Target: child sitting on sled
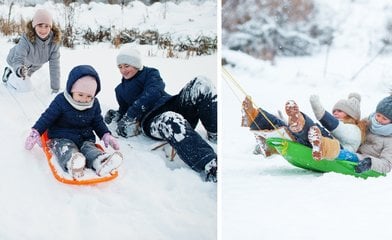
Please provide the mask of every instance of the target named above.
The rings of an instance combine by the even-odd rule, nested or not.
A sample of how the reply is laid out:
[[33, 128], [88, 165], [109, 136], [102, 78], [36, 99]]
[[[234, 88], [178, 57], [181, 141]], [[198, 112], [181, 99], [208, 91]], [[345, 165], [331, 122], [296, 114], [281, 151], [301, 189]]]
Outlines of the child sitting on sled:
[[332, 114], [325, 110], [322, 105], [318, 96], [313, 94], [310, 98], [310, 102], [316, 118], [334, 137], [337, 141], [330, 139], [321, 138], [321, 130], [316, 126], [311, 127], [309, 131], [308, 137], [312, 147], [313, 158], [316, 160], [327, 159], [332, 160], [336, 158], [351, 160], [350, 154], [345, 151], [355, 152], [359, 149], [360, 144], [364, 142], [366, 135], [366, 121], [360, 119], [361, 115], [360, 106], [360, 102], [361, 98], [359, 94], [355, 93], [350, 93], [347, 99], [341, 99], [335, 104], [332, 110]]
[[[358, 162], [358, 164], [355, 168], [356, 173], [361, 173], [370, 170], [385, 174], [391, 171], [392, 167], [392, 126], [391, 122], [392, 118], [392, 96], [388, 96], [379, 102], [374, 113], [373, 113], [365, 120], [367, 125], [367, 131], [365, 141], [359, 146], [358, 153], [346, 151], [342, 157], [342, 150], [340, 150], [339, 155], [335, 158]], [[328, 151], [337, 151], [335, 146], [335, 148], [330, 145]]]
[[369, 170], [373, 170], [384, 174], [390, 172], [392, 167], [392, 96], [388, 96], [381, 100], [378, 104], [375, 112], [368, 117], [368, 128], [365, 142], [360, 147], [358, 151], [360, 157], [364, 157], [359, 162], [355, 169], [359, 173]]
[[[41, 144], [41, 136], [46, 130], [49, 138], [48, 145], [56, 157], [60, 165], [64, 171], [69, 172], [74, 179], [83, 177], [85, 167], [94, 169], [99, 176], [107, 175], [118, 168], [122, 162], [123, 157], [119, 151], [119, 145], [106, 126], [101, 115], [101, 110], [99, 102], [96, 96], [99, 92], [101, 87], [100, 82], [100, 78], [94, 68], [88, 65], [81, 65], [73, 68], [69, 74], [66, 89], [63, 93], [57, 95], [50, 105], [40, 117], [34, 125], [30, 134], [26, 139], [25, 146], [26, 150], [31, 150], [36, 143]], [[103, 140], [105, 147], [111, 146], [116, 151], [110, 154], [103, 151], [95, 145], [95, 134]]]

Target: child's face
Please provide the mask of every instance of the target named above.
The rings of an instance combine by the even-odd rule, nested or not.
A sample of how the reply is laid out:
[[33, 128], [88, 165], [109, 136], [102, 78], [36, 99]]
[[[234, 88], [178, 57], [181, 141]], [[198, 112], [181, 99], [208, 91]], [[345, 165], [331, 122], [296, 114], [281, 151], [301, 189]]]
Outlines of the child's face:
[[43, 39], [46, 39], [48, 36], [51, 30], [51, 29], [50, 25], [43, 23], [39, 24], [38, 23], [35, 27], [35, 31], [38, 36]]
[[94, 98], [94, 96], [92, 96], [92, 95], [80, 92], [73, 92], [72, 95], [73, 100], [75, 100], [77, 102], [83, 103], [87, 103], [91, 102]]
[[129, 79], [136, 75], [136, 74], [138, 71], [138, 69], [130, 65], [126, 64], [119, 64], [118, 67], [120, 71], [120, 72], [125, 79]]
[[384, 114], [378, 113], [376, 113], [375, 116], [376, 121], [380, 124], [382, 125], [386, 125], [391, 123], [391, 120], [383, 115]]
[[333, 115], [336, 119], [341, 120], [342, 120], [348, 116], [346, 113], [338, 109], [337, 109], [333, 111]]

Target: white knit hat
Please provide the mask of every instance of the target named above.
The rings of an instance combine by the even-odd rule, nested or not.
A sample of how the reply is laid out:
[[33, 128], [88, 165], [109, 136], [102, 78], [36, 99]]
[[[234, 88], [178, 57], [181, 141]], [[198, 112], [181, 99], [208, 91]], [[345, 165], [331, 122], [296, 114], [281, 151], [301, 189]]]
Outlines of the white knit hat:
[[120, 51], [117, 57], [117, 65], [123, 64], [127, 64], [134, 67], [139, 70], [142, 70], [143, 66], [142, 64], [140, 52], [138, 50], [131, 48], [125, 48], [121, 50]]
[[44, 24], [48, 24], [51, 28], [52, 26], [52, 17], [51, 13], [44, 9], [38, 9], [35, 13], [32, 20], [32, 25], [34, 29], [36, 25], [44, 23]]
[[348, 99], [342, 99], [337, 102], [334, 106], [332, 111], [336, 110], [340, 110], [344, 112], [356, 120], [360, 120], [361, 114], [360, 106], [361, 96], [357, 93], [350, 93], [348, 97]]

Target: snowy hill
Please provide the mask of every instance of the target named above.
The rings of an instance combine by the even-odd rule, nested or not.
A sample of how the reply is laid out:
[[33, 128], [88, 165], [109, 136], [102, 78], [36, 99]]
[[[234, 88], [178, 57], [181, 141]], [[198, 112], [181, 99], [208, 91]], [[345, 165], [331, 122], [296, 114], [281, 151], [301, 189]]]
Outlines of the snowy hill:
[[[122, 152], [124, 156], [124, 162], [120, 169], [118, 178], [112, 181], [94, 186], [72, 186], [59, 183], [54, 179], [41, 149], [37, 146], [31, 151], [24, 150], [24, 142], [31, 127], [53, 98], [50, 94], [48, 63], [32, 76], [34, 91], [30, 93], [11, 93], [1, 84], [0, 89], [0, 104], [3, 114], [1, 121], [3, 141], [1, 146], [3, 169], [0, 179], [0, 211], [2, 215], [0, 222], [0, 239], [10, 240], [17, 239], [81, 239], [146, 239], [160, 239], [164, 240], [181, 239], [216, 239], [217, 231], [217, 185], [209, 182], [204, 182], [199, 175], [183, 163], [178, 157], [172, 162], [166, 159], [165, 154], [162, 150], [150, 151], [150, 146], [155, 142], [142, 135], [128, 140], [119, 139]], [[121, 79], [115, 60], [118, 50], [108, 43], [102, 43], [89, 46], [77, 46], [73, 49], [61, 48], [61, 73], [63, 90], [69, 72], [75, 65], [89, 64], [95, 67], [101, 78], [102, 90], [98, 96], [103, 112], [116, 107], [114, 88]], [[154, 46], [135, 46], [141, 51], [145, 65], [158, 68], [165, 82], [169, 93], [175, 94], [190, 80], [198, 75], [205, 75], [216, 83], [217, 75], [216, 69], [217, 55], [194, 57], [187, 59], [166, 59], [163, 53]], [[3, 71], [9, 49], [13, 46], [6, 37], [0, 36], [0, 69]], [[188, 4], [181, 12], [191, 12], [192, 5]], [[206, 133], [201, 126], [198, 130], [203, 137]], [[148, 56], [151, 51], [158, 53], [154, 56]], [[212, 3], [210, 8], [217, 8]], [[26, 8], [33, 13], [34, 9]]]

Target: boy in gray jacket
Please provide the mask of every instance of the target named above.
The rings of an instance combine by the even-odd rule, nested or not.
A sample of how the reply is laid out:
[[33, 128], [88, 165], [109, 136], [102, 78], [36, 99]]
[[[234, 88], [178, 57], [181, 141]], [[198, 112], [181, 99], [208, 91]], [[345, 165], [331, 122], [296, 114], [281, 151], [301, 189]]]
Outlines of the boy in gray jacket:
[[41, 68], [44, 63], [49, 62], [50, 78], [50, 86], [52, 90], [52, 93], [57, 93], [60, 87], [60, 62], [59, 64], [60, 54], [59, 50], [61, 35], [60, 29], [53, 24], [52, 17], [48, 11], [43, 9], [38, 9], [32, 19], [26, 24], [27, 31], [21, 37], [17, 45], [14, 46], [10, 51], [7, 58], [7, 62], [10, 67], [5, 67], [2, 79], [5, 84], [14, 89], [21, 92], [30, 91], [32, 87], [30, 80], [31, 75], [36, 71]]

